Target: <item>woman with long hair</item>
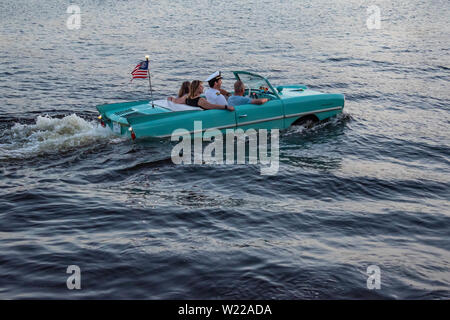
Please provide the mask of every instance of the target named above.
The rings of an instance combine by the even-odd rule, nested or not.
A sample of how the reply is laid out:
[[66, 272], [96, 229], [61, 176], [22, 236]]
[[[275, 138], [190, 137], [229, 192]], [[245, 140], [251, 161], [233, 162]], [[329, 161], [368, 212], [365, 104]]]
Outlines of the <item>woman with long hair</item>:
[[180, 98], [189, 93], [190, 82], [188, 81], [184, 81], [186, 82], [183, 82], [179, 90], [178, 94], [178, 98]]
[[206, 110], [209, 109], [222, 109], [230, 111], [234, 111], [234, 107], [225, 105], [218, 105], [209, 103], [206, 99], [201, 97], [200, 94], [203, 92], [204, 88], [201, 81], [195, 80], [190, 84], [189, 93], [185, 100], [185, 104], [190, 106], [199, 107]]
[[185, 100], [189, 92], [190, 82], [188, 81], [184, 81], [181, 86], [179, 90], [178, 95], [176, 98], [172, 97], [168, 97], [167, 100], [171, 101], [178, 104], [185, 104]]

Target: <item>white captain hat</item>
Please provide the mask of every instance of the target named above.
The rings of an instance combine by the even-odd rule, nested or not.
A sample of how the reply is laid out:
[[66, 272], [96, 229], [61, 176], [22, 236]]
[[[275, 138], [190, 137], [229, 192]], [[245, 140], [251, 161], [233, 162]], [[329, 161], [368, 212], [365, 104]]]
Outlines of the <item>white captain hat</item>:
[[217, 80], [222, 79], [221, 72], [219, 71], [217, 71], [215, 72], [208, 77], [205, 81], [208, 82], [214, 79], [215, 80]]

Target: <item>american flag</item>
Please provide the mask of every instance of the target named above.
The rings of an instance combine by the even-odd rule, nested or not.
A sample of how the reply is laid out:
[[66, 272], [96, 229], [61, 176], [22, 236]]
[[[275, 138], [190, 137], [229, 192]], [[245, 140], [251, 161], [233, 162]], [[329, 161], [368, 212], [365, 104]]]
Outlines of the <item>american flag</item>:
[[133, 70], [131, 73], [132, 75], [132, 80], [136, 78], [144, 79], [148, 77], [148, 61], [141, 61]]

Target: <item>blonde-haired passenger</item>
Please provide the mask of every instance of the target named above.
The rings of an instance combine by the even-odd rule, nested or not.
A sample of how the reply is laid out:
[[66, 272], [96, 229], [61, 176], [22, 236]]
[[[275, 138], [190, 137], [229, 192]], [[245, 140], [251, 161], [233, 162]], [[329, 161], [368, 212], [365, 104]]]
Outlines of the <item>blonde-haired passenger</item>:
[[185, 104], [190, 106], [199, 107], [206, 110], [209, 109], [222, 109], [230, 111], [234, 111], [234, 107], [226, 105], [214, 104], [209, 103], [206, 99], [200, 96], [201, 93], [203, 93], [204, 88], [201, 81], [195, 80], [190, 84], [189, 93], [185, 100]]

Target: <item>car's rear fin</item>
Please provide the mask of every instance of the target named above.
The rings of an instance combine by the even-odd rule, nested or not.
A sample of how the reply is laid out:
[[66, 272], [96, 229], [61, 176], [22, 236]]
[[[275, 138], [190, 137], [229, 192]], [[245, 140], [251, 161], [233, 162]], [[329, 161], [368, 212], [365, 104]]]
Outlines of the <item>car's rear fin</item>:
[[129, 117], [127, 117], [128, 123], [133, 126], [134, 125], [140, 124], [146, 122], [163, 119], [165, 118], [177, 116], [182, 115], [189, 113], [198, 112], [202, 110], [200, 109], [198, 110], [192, 110], [173, 112], [168, 112], [153, 114], [149, 114], [151, 115], [145, 114], [133, 115]]
[[100, 114], [103, 114], [117, 110], [118, 111], [122, 110], [126, 110], [132, 107], [133, 106], [145, 104], [149, 102], [148, 100], [145, 100], [141, 101], [137, 101], [129, 102], [117, 103], [100, 105], [96, 106], [97, 109]]

